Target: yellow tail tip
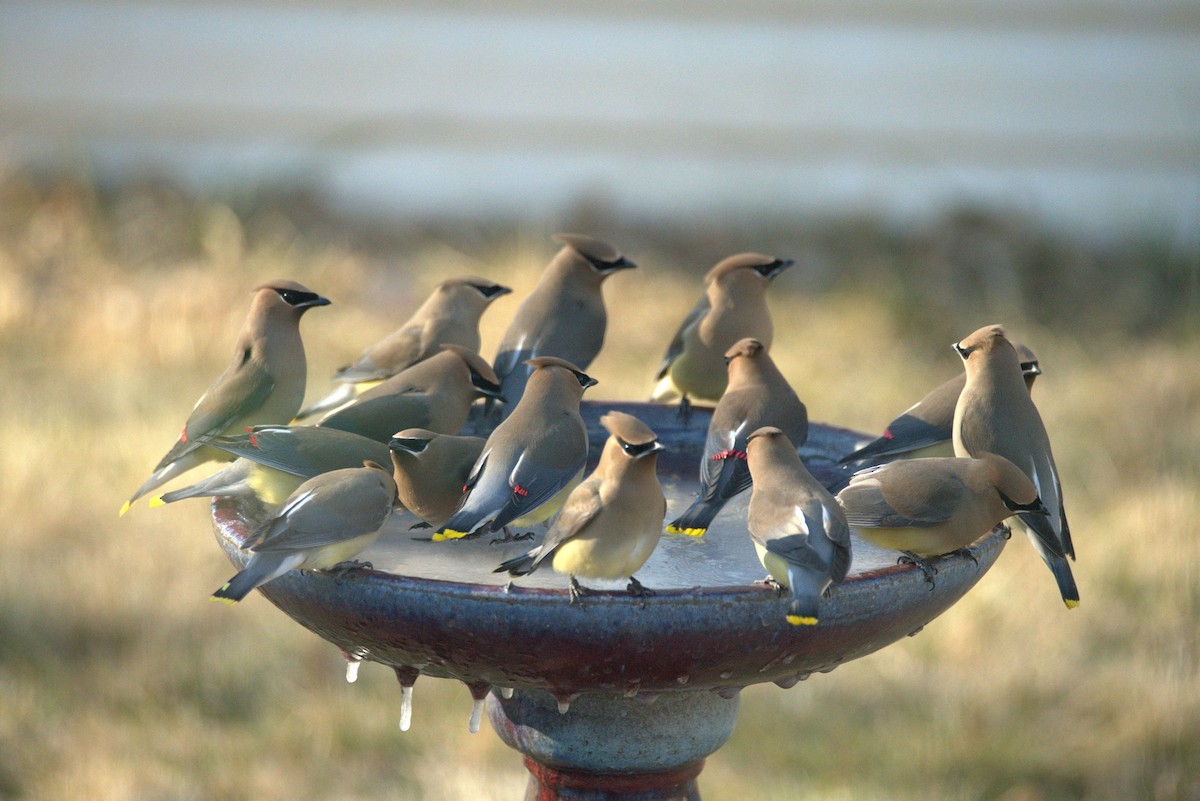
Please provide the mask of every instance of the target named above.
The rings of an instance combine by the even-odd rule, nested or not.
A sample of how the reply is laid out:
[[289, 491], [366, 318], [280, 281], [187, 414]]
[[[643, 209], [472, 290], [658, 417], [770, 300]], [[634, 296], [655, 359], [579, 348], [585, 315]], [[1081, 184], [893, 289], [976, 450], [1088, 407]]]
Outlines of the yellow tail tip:
[[236, 604], [237, 600], [232, 598], [224, 597], [214, 594], [208, 599], [212, 602], [216, 602], [231, 606]]
[[166, 505], [166, 501], [164, 501], [161, 495], [151, 498], [148, 504], [149, 508], [155, 508], [160, 507]]
[[1064, 599], [1064, 603], [1068, 609], [1075, 609], [1080, 605], [1080, 601], [1076, 599]]
[[670, 534], [679, 534], [696, 537], [703, 536], [707, 530], [706, 528], [682, 528], [673, 524], [667, 526], [666, 532]]
[[123, 517], [127, 513], [131, 507], [132, 503], [131, 501], [126, 501], [120, 509], [119, 513], [119, 517]]
[[789, 614], [786, 617], [787, 622], [792, 625], [797, 626], [805, 625], [806, 626], [816, 626], [819, 620], [815, 617], [803, 616]]
[[436, 542], [455, 539], [459, 539], [467, 536], [468, 532], [457, 531], [448, 529], [437, 532], [432, 535], [432, 540]]

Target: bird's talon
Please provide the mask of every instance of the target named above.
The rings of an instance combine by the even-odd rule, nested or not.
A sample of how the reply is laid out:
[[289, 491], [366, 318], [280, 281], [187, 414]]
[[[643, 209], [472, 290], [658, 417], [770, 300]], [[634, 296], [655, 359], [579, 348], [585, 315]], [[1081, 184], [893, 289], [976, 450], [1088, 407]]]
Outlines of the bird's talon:
[[898, 559], [898, 563], [903, 563], [912, 564], [920, 568], [924, 576], [925, 580], [930, 586], [930, 592], [935, 586], [934, 576], [937, 576], [937, 568], [932, 565], [931, 562], [910, 551], [904, 551], [902, 556]]
[[582, 600], [584, 595], [588, 594], [588, 590], [580, 585], [575, 577], [571, 576], [568, 584], [569, 604], [573, 605], [577, 603], [581, 606], [583, 606]]

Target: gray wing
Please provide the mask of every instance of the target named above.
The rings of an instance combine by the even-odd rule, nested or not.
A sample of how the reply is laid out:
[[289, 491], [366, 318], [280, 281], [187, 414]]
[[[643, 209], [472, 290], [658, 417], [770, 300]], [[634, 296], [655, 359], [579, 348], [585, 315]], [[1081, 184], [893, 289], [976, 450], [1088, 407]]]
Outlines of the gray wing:
[[551, 528], [547, 534], [540, 551], [534, 562], [535, 566], [539, 564], [559, 546], [585, 529], [603, 509], [600, 494], [600, 480], [590, 479], [581, 484], [571, 493]]
[[655, 376], [655, 380], [659, 380], [665, 377], [671, 365], [683, 350], [685, 333], [691, 328], [695, 327], [704, 316], [710, 311], [711, 307], [707, 294], [702, 294], [698, 301], [680, 325], [669, 345], [658, 370]]

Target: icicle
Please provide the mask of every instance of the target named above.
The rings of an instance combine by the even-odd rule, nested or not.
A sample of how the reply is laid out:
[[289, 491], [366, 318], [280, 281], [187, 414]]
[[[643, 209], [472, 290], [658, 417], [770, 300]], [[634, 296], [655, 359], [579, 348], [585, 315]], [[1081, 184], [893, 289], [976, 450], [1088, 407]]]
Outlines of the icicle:
[[402, 685], [401, 690], [402, 694], [401, 701], [401, 711], [399, 725], [400, 730], [404, 732], [408, 731], [411, 725], [413, 688], [411, 685], [407, 686]]
[[349, 651], [338, 648], [346, 662], [346, 681], [351, 684], [356, 682], [361, 664], [368, 652], [366, 649], [359, 648]]
[[401, 709], [399, 727], [401, 731], [408, 731], [411, 725], [412, 709], [412, 693], [414, 684], [420, 674], [416, 668], [410, 667], [395, 667], [394, 671], [401, 686]]
[[561, 715], [565, 715], [569, 710], [574, 700], [578, 698], [581, 693], [574, 693], [560, 694], [556, 693], [554, 694], [557, 704], [558, 711]]
[[473, 700], [473, 707], [469, 722], [469, 729], [470, 733], [477, 733], [480, 728], [485, 702], [485, 698], [477, 698]]
[[480, 729], [486, 698], [491, 690], [491, 684], [487, 682], [468, 683], [467, 686], [473, 698], [473, 706], [468, 726], [470, 733], [477, 733]]

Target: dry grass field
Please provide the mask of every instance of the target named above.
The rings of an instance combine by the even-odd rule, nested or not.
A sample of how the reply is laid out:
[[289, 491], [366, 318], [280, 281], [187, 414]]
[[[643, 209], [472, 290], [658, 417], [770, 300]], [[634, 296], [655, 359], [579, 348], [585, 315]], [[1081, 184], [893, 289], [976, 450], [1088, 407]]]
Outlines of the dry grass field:
[[153, 186], [101, 195], [79, 182], [0, 179], [0, 520], [0, 799], [147, 801], [318, 799], [516, 799], [524, 792], [525, 768], [490, 730], [468, 734], [469, 693], [451, 682], [423, 679], [416, 686], [413, 730], [397, 731], [400, 695], [392, 672], [371, 664], [348, 686], [337, 650], [291, 622], [257, 594], [233, 609], [206, 600], [232, 570], [213, 540], [205, 502], [116, 512], [173, 440], [191, 405], [225, 363], [253, 285], [290, 275], [335, 301], [304, 317], [312, 399], [332, 369], [406, 317], [437, 279], [460, 272], [486, 275], [516, 288], [483, 318], [486, 356], [553, 250], [550, 232], [575, 227], [617, 242], [642, 268], [609, 281], [609, 344], [590, 371], [601, 380], [593, 398], [643, 399], [670, 332], [693, 302], [702, 272], [727, 253], [754, 248], [799, 259], [771, 290], [779, 362], [816, 419], [872, 431], [961, 367], [948, 344], [982, 324], [1000, 322], [1038, 351], [1045, 373], [1033, 392], [1054, 443], [1076, 540], [1082, 607], [1068, 613], [1029, 544], [1015, 540], [975, 590], [920, 635], [785, 692], [771, 684], [745, 690], [737, 731], [700, 777], [707, 801], [742, 799], [996, 799], [1000, 801], [1200, 799], [1200, 338], [1196, 260], [1155, 241], [1089, 247], [1058, 240], [1019, 220], [960, 214], [927, 231], [898, 233], [862, 220], [801, 228], [785, 221], [720, 221], [699, 230], [654, 230], [622, 225], [583, 208], [550, 228], [399, 229], [339, 222], [304, 201], [214, 203]]

